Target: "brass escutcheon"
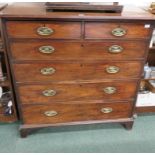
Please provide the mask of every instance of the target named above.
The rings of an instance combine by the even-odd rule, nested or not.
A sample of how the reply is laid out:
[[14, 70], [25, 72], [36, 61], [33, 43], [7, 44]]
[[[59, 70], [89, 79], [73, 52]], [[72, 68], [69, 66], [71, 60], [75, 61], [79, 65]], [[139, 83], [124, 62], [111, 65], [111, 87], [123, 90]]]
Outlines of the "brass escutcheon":
[[50, 111], [45, 111], [44, 114], [45, 116], [50, 117], [56, 116], [58, 113], [57, 111], [52, 110]]
[[37, 33], [42, 36], [48, 36], [54, 33], [54, 30], [50, 28], [46, 27], [40, 27], [37, 29]]
[[55, 51], [54, 47], [50, 46], [41, 46], [39, 49], [40, 52], [46, 54], [50, 54], [54, 52]]
[[46, 68], [42, 68], [40, 71], [42, 75], [49, 75], [54, 74], [56, 70], [52, 67], [44, 67]]
[[123, 51], [123, 47], [122, 47], [118, 45], [113, 45], [109, 47], [109, 52], [111, 53], [118, 54], [116, 53], [121, 53]]
[[110, 107], [105, 107], [107, 108], [103, 108], [102, 107], [101, 112], [106, 114], [109, 113], [110, 113], [114, 110]]
[[43, 95], [47, 97], [51, 97], [56, 95], [56, 91], [51, 89], [47, 90], [44, 90], [42, 93]]
[[102, 90], [107, 94], [112, 94], [116, 93], [117, 89], [114, 87], [107, 87]]
[[120, 37], [126, 35], [126, 33], [127, 33], [125, 29], [121, 28], [116, 28], [112, 30], [112, 35], [117, 36], [115, 37]]
[[116, 66], [110, 66], [106, 68], [106, 72], [110, 74], [115, 74], [119, 72], [120, 68]]

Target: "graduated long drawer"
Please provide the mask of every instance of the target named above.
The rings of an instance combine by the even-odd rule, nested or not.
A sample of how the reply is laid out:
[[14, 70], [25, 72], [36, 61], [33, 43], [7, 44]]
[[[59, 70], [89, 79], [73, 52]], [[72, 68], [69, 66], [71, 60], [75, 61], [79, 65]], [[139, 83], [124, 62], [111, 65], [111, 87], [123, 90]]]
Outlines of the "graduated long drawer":
[[108, 79], [120, 79], [139, 78], [141, 75], [142, 62], [137, 62], [131, 61], [133, 62], [113, 62], [93, 63], [42, 63], [31, 63], [13, 64], [14, 71], [15, 77], [16, 82], [38, 82], [36, 81], [45, 82], [68, 81], [73, 80], [92, 80], [99, 79], [97, 80]]
[[87, 101], [98, 100], [102, 101], [109, 100], [129, 100], [134, 99], [137, 86], [137, 82], [132, 81], [126, 81], [122, 82], [122, 81], [118, 82], [112, 81], [110, 82], [89, 83], [83, 83], [77, 84], [79, 83], [69, 84], [43, 84], [21, 85], [18, 86], [18, 89], [21, 103], [24, 104], [32, 104], [49, 103], [53, 103], [57, 101], [67, 102], [70, 101]]
[[129, 118], [132, 116], [132, 112], [133, 104], [129, 102], [119, 103], [103, 103], [105, 104], [99, 103], [87, 104], [84, 102], [80, 104], [67, 104], [70, 102], [62, 104], [57, 104], [35, 105], [26, 105], [22, 107], [23, 117], [23, 122], [27, 124], [52, 124], [56, 125], [58, 123], [68, 123], [66, 124], [77, 122], [83, 121], [87, 122], [88, 121], [99, 121], [112, 120], [122, 118]]
[[81, 42], [74, 41], [69, 42], [65, 41], [47, 40], [39, 41], [40, 40], [31, 41], [27, 40], [29, 41], [13, 41], [10, 43], [11, 53], [12, 59], [17, 60], [92, 60], [108, 60], [106, 59], [113, 60], [124, 60], [143, 59], [145, 55], [145, 53], [147, 42], [145, 41], [105, 41], [101, 42], [97, 41]]

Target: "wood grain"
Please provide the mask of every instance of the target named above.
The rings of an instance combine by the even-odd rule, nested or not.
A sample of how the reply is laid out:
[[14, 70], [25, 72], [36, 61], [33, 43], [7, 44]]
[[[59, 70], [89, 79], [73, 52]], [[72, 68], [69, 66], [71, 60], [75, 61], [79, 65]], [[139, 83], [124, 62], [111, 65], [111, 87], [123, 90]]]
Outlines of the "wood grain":
[[40, 19], [49, 20], [53, 19], [56, 20], [69, 20], [73, 21], [80, 20], [102, 21], [110, 21], [114, 20], [115, 22], [126, 21], [136, 23], [140, 23], [138, 22], [144, 21], [147, 23], [151, 21], [154, 21], [154, 16], [142, 8], [134, 6], [126, 6], [126, 9], [123, 9], [122, 13], [88, 13], [90, 12], [83, 13], [79, 11], [80, 12], [47, 12], [45, 8], [45, 4], [44, 2], [40, 3], [35, 2], [27, 3], [29, 2], [25, 2], [18, 3], [20, 2], [16, 3], [11, 3], [3, 12], [3, 14], [0, 14], [1, 17], [6, 18], [12, 19], [23, 20], [25, 19], [30, 20], [36, 20]]
[[[81, 23], [79, 22], [38, 22], [16, 21], [8, 21], [6, 25], [7, 26], [8, 36], [11, 38], [50, 38], [59, 39], [57, 38], [64, 39], [79, 39], [81, 36]], [[54, 30], [54, 33], [48, 36], [44, 36], [38, 35], [37, 30], [40, 27], [46, 27], [50, 28]]]
[[[144, 62], [146, 57], [153, 26], [155, 25], [153, 16], [141, 9], [131, 12], [131, 7], [127, 10], [123, 10], [122, 14], [117, 14], [70, 12], [45, 12], [44, 3], [16, 3], [8, 6], [0, 15], [3, 19], [2, 21], [4, 29], [4, 33], [7, 46], [7, 54], [11, 68], [12, 75], [18, 101], [19, 110], [22, 111], [20, 116], [24, 117], [21, 135], [25, 136], [30, 129], [38, 128], [46, 126], [66, 125], [77, 124], [82, 124], [98, 122], [121, 122], [127, 128], [131, 128], [133, 123], [133, 114], [135, 103], [129, 103], [136, 100], [138, 86], [142, 73]], [[38, 36], [36, 29], [41, 26], [46, 26], [54, 29], [53, 35], [49, 36]], [[38, 52], [39, 46], [46, 45], [54, 46], [55, 50], [51, 55], [45, 55]], [[124, 48], [123, 52], [115, 55], [108, 53], [108, 47], [114, 44], [118, 44]], [[56, 69], [55, 73], [49, 76], [45, 76], [41, 75], [40, 71], [43, 67], [52, 67]], [[119, 27], [125, 29], [127, 34], [122, 37], [116, 37], [112, 35], [112, 30]], [[108, 65], [120, 67], [120, 71], [116, 74], [106, 74], [105, 69]], [[103, 88], [108, 86], [117, 87], [116, 94], [108, 95], [103, 92]], [[42, 91], [46, 89], [55, 89], [57, 93], [52, 97], [46, 97], [42, 95]], [[47, 118], [43, 113], [48, 110], [54, 110], [59, 113], [54, 117]], [[102, 107], [111, 107], [113, 112], [106, 114], [101, 113]]]
[[[58, 123], [82, 121], [104, 120], [106, 119], [111, 120], [109, 119], [127, 118], [131, 116], [132, 103], [127, 103], [129, 102], [125, 103], [110, 103], [100, 104], [96, 103], [92, 104], [65, 104], [67, 103], [62, 104], [58, 104], [36, 105], [38, 106], [29, 105], [23, 106], [23, 110], [24, 122], [26, 124], [43, 124], [54, 123], [54, 124]], [[49, 111], [52, 110], [59, 112], [57, 113], [59, 114], [53, 117], [48, 117], [44, 115], [45, 110], [46, 111]], [[106, 108], [109, 107], [113, 109], [113, 110], [111, 113], [105, 114], [101, 112], [102, 107], [103, 108]]]
[[[127, 60], [142, 59], [144, 58], [145, 50], [147, 46], [147, 42], [145, 41], [117, 41], [119, 40], [111, 41], [96, 41], [94, 42], [90, 41], [88, 42], [84, 41], [78, 42], [73, 41], [67, 42], [69, 41], [43, 40], [42, 41], [36, 40], [30, 40], [32, 41], [27, 40], [21, 41], [22, 40], [18, 41], [15, 41], [11, 42], [10, 47], [11, 45], [11, 51], [12, 59], [15, 60], [77, 60], [78, 58], [79, 62], [81, 60], [108, 60], [106, 59], [113, 60]], [[43, 46], [51, 46], [55, 49], [53, 53], [51, 54], [44, 54], [39, 51], [39, 48]], [[109, 52], [109, 48], [113, 45], [117, 45], [122, 46], [123, 50], [122, 52], [117, 54], [113, 54]]]
[[[88, 39], [102, 39], [107, 38], [105, 39], [112, 38], [129, 38], [147, 38], [149, 36], [151, 29], [149, 28], [145, 28], [145, 24], [141, 24], [125, 23], [111, 23], [93, 22], [89, 22], [85, 24], [85, 38]], [[126, 35], [125, 35], [121, 37], [116, 37], [113, 35], [112, 34], [112, 30], [119, 27], [122, 28], [125, 30], [126, 30]]]
[[[141, 62], [117, 62], [89, 63], [51, 63], [45, 62], [47, 63], [37, 63], [31, 64], [33, 63], [25, 64], [27, 63], [17, 64], [13, 64], [14, 71], [16, 82], [38, 82], [36, 81], [47, 82], [65, 81], [74, 80], [82, 80], [109, 79], [109, 78], [114, 79], [118, 79], [116, 78], [122, 79], [135, 78], [139, 78], [141, 75]], [[51, 67], [55, 69], [55, 73], [54, 73], [50, 75], [42, 75], [41, 72], [41, 68]], [[119, 72], [115, 74], [111, 74], [107, 73], [106, 68], [110, 66], [116, 66], [120, 68]]]
[[[136, 82], [104, 82], [100, 83], [96, 83], [80, 84], [52, 84], [32, 85], [28, 85], [18, 86], [18, 88], [20, 99], [22, 104], [32, 104], [49, 103], [53, 103], [57, 101], [67, 102], [70, 101], [86, 101], [99, 100], [103, 101], [108, 100], [127, 100], [132, 99], [136, 96], [135, 95], [137, 84]], [[117, 89], [115, 94], [106, 94], [103, 89], [107, 87], [114, 87]], [[44, 96], [43, 93], [44, 90], [48, 90], [50, 89], [56, 91], [56, 95], [49, 97]]]

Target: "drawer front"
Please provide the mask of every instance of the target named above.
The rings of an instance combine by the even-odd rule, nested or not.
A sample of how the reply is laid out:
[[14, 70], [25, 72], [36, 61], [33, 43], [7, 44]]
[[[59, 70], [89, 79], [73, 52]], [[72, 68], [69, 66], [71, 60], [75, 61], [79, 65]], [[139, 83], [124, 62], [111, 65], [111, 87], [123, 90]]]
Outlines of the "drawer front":
[[78, 101], [89, 100], [87, 101], [96, 100], [102, 100], [100, 101], [109, 100], [124, 100], [133, 99], [135, 96], [137, 84], [137, 82], [104, 82], [100, 83], [95, 83], [75, 84], [55, 84], [35, 85], [26, 85], [18, 86], [19, 93], [20, 99], [23, 104], [30, 104], [43, 103], [47, 103], [59, 101], [65, 102], [70, 101]]
[[7, 30], [9, 38], [47, 38], [60, 39], [79, 39], [81, 36], [81, 23], [79, 22], [41, 22], [36, 22], [18, 21], [8, 21], [6, 27], [7, 25]]
[[14, 60], [78, 60], [108, 60], [106, 59], [115, 60], [124, 60], [140, 58], [140, 59], [144, 58], [147, 43], [146, 42], [146, 41], [115, 41], [93, 42], [68, 42], [62, 41], [64, 42], [56, 41], [34, 41], [28, 42], [30, 41], [26, 42], [12, 42], [10, 46], [11, 46], [11, 53]]
[[35, 64], [13, 64], [16, 82], [34, 82], [38, 81], [47, 82], [66, 81], [73, 80], [87, 80], [104, 79], [109, 78], [113, 79], [120, 78], [118, 79], [131, 78], [139, 78], [141, 74], [141, 69], [142, 65], [141, 62], [125, 62], [127, 63], [121, 62], [118, 63], [114, 62], [110, 62], [106, 63], [96, 63], [98, 64], [91, 63], [83, 64], [85, 63], [80, 64], [76, 63], [72, 64], [54, 63], [49, 63], [39, 64], [41, 63]]
[[140, 24], [122, 23], [103, 23], [95, 22], [97, 23], [91, 22], [87, 22], [85, 25], [85, 38], [88, 39], [97, 39], [120, 38], [145, 38], [149, 37], [151, 28], [145, 28], [145, 24]]
[[128, 118], [131, 117], [132, 104], [127, 102], [128, 103], [108, 103], [100, 104], [102, 103], [86, 104], [59, 104], [37, 105], [27, 105], [22, 107], [24, 123], [27, 124], [50, 124], [55, 123], [53, 124], [60, 123], [64, 123], [84, 121], [93, 121], [98, 120], [102, 121], [110, 119], [124, 118]]

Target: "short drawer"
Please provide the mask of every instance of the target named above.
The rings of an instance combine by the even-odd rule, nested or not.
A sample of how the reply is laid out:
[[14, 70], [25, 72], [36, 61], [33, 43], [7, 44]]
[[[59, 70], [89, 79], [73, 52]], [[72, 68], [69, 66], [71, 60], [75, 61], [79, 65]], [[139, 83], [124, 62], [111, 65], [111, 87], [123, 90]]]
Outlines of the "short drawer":
[[150, 35], [150, 25], [147, 24], [147, 26], [144, 24], [120, 23], [111, 23], [93, 22], [87, 22], [85, 25], [85, 38], [88, 39], [97, 39], [120, 38], [148, 38]]
[[98, 100], [102, 101], [107, 100], [126, 100], [133, 99], [135, 96], [137, 86], [137, 82], [116, 82], [111, 82], [91, 83], [71, 84], [45, 84], [39, 85], [35, 84], [31, 85], [19, 85], [18, 88], [20, 99], [23, 104], [30, 104], [45, 103], [49, 103], [59, 101], [65, 102], [72, 101], [81, 101], [86, 100], [84, 101]]
[[143, 59], [145, 55], [145, 51], [147, 46], [147, 42], [145, 41], [115, 41], [93, 42], [82, 42], [52, 41], [47, 41], [43, 40], [45, 41], [29, 41], [11, 42], [10, 47], [11, 45], [11, 54], [13, 59], [16, 60], [78, 60], [108, 60], [106, 59], [115, 60], [124, 60]]
[[22, 64], [13, 64], [14, 71], [16, 82], [37, 82], [35, 81], [48, 82], [64, 81], [75, 80], [95, 80], [111, 78], [111, 79], [115, 79], [120, 78], [118, 79], [131, 78], [138, 78], [141, 76], [141, 72], [142, 64], [141, 62], [108, 62], [106, 63], [48, 63]]
[[81, 23], [79, 22], [39, 22], [21, 21], [9, 21], [6, 23], [8, 35], [9, 38], [45, 38], [62, 39], [79, 39], [81, 36]]
[[66, 104], [68, 103], [60, 104], [62, 103], [58, 104], [36, 105], [29, 105], [23, 106], [23, 119], [25, 124], [48, 124], [67, 123], [83, 121], [93, 121], [97, 120], [102, 121], [113, 119], [126, 118], [130, 118], [131, 116], [133, 104], [131, 103], [126, 102], [124, 103], [108, 103], [100, 104], [102, 103], [84, 104]]

